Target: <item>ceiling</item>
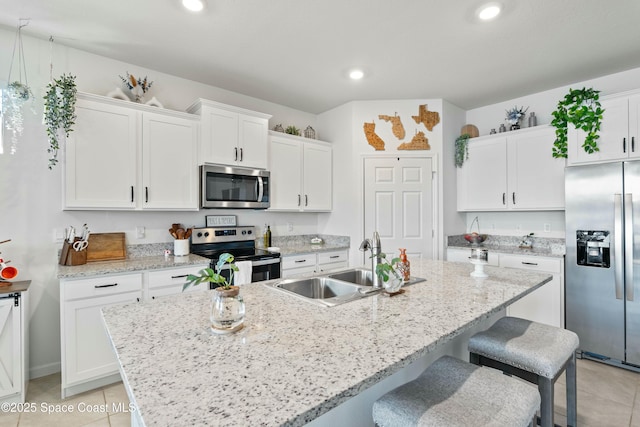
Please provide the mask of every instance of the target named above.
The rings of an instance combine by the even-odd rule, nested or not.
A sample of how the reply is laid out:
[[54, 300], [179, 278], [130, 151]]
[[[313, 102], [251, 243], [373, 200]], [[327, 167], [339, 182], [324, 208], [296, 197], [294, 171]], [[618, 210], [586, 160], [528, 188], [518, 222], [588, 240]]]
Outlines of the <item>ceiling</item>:
[[[320, 113], [352, 100], [443, 98], [464, 109], [470, 109], [640, 66], [640, 0], [500, 0], [504, 13], [492, 22], [479, 22], [473, 15], [483, 0], [268, 0], [208, 0], [204, 14], [184, 12], [178, 0], [111, 0], [107, 1], [65, 0], [0, 0], [0, 25], [14, 30], [19, 18], [31, 18], [23, 34], [47, 39], [53, 34], [55, 42], [151, 69], [263, 99], [311, 113]], [[346, 73], [353, 67], [361, 67], [367, 75], [360, 81], [349, 81]]]

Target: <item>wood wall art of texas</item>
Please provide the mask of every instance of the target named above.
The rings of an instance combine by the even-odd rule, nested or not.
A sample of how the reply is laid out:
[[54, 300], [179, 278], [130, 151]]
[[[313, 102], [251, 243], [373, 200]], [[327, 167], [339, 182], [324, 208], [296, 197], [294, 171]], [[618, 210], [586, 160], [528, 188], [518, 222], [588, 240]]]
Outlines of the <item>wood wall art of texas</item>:
[[417, 116], [411, 116], [417, 124], [423, 123], [427, 130], [432, 131], [434, 126], [436, 126], [440, 121], [439, 113], [430, 111], [427, 108], [427, 104], [419, 105], [419, 112]]
[[405, 130], [400, 117], [398, 116], [396, 111], [395, 116], [383, 115], [379, 115], [378, 118], [387, 122], [392, 122], [392, 132], [397, 139], [400, 140], [404, 139], [405, 135]]
[[418, 131], [414, 136], [410, 142], [403, 143], [396, 148], [399, 150], [430, 150], [430, 146], [424, 132]]
[[364, 132], [369, 145], [375, 148], [376, 151], [383, 151], [385, 148], [385, 143], [375, 132], [375, 122], [369, 123], [365, 122], [363, 126]]

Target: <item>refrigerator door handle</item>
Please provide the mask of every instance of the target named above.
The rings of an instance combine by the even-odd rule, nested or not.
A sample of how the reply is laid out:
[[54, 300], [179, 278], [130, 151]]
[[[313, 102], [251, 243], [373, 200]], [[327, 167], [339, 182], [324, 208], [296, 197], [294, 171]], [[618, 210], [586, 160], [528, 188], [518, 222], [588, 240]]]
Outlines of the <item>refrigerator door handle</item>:
[[615, 262], [614, 266], [615, 284], [615, 289], [616, 299], [623, 299], [623, 269], [624, 265], [623, 244], [623, 237], [622, 230], [623, 232], [622, 213], [622, 194], [614, 194], [614, 256]]
[[625, 222], [624, 226], [625, 230], [625, 277], [626, 297], [627, 301], [634, 301], [633, 260], [633, 198], [631, 193], [625, 193], [625, 200], [624, 208], [625, 214]]

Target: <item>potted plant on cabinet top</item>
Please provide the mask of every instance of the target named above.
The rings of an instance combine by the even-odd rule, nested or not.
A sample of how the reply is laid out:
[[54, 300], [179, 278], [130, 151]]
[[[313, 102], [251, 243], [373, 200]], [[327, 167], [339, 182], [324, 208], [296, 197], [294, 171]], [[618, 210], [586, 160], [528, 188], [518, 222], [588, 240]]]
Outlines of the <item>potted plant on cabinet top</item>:
[[[216, 263], [215, 270], [207, 268], [201, 270], [198, 275], [189, 275], [186, 282], [183, 286], [183, 291], [192, 285], [198, 285], [202, 283], [212, 283], [218, 285], [212, 291], [211, 308], [210, 312], [211, 332], [218, 334], [226, 334], [234, 332], [242, 328], [245, 315], [245, 304], [239, 292], [239, 287], [232, 285], [235, 271], [238, 271], [238, 267], [233, 263], [234, 259], [233, 255], [226, 253], [222, 253]], [[228, 280], [221, 273], [223, 269], [230, 269], [230, 276]]]
[[567, 158], [567, 129], [568, 123], [574, 124], [575, 128], [585, 132], [586, 136], [582, 146], [585, 151], [590, 154], [599, 150], [597, 144], [598, 134], [603, 116], [603, 110], [599, 101], [599, 91], [592, 88], [585, 88], [576, 90], [570, 89], [568, 94], [564, 98], [558, 102], [557, 109], [552, 113], [553, 119], [550, 124], [556, 128], [556, 137], [552, 153], [553, 157], [558, 158]]

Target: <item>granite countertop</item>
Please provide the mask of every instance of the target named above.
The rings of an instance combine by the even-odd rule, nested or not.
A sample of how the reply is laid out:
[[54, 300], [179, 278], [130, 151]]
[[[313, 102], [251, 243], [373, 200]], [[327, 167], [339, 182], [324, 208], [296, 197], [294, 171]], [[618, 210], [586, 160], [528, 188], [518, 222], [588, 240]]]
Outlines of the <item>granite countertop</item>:
[[94, 262], [73, 266], [66, 266], [58, 265], [57, 276], [60, 279], [80, 278], [99, 275], [112, 274], [159, 269], [183, 267], [193, 265], [209, 265], [210, 259], [192, 254], [178, 257], [170, 256], [146, 256], [124, 259], [126, 260]]
[[560, 253], [554, 251], [549, 248], [541, 247], [534, 247], [530, 249], [522, 249], [517, 246], [483, 244], [478, 246], [472, 246], [468, 244], [453, 244], [448, 245], [448, 248], [455, 249], [464, 249], [469, 250], [472, 248], [482, 248], [486, 249], [490, 252], [493, 252], [505, 254], [524, 255], [533, 256], [548, 257], [561, 258], [564, 256], [564, 252]]
[[297, 244], [291, 244], [280, 246], [280, 252], [281, 256], [288, 256], [304, 254], [309, 253], [313, 253], [328, 252], [338, 250], [349, 250], [350, 246], [343, 244], [336, 243], [338, 244], [327, 243], [321, 244], [299, 243]]
[[533, 247], [530, 249], [523, 249], [518, 247], [523, 237], [510, 236], [488, 235], [487, 240], [478, 246], [473, 246], [464, 239], [463, 235], [447, 236], [447, 247], [457, 249], [470, 249], [474, 247], [484, 248], [491, 252], [510, 254], [561, 258], [566, 254], [565, 239], [555, 238], [547, 238], [532, 236]]
[[105, 307], [101, 311], [119, 361], [124, 382], [144, 424], [157, 426], [214, 424], [220, 426], [255, 425], [277, 425], [300, 426], [314, 419], [427, 354], [550, 280], [552, 275], [486, 266], [489, 278], [479, 279], [468, 276], [475, 266], [470, 264], [411, 259], [412, 274], [427, 280], [407, 287], [404, 294], [393, 297], [378, 294], [331, 308], [316, 306], [266, 286], [265, 282], [251, 283], [240, 288], [246, 307], [245, 327], [234, 335], [214, 336], [209, 330], [210, 292], [185, 294], [144, 303]]

